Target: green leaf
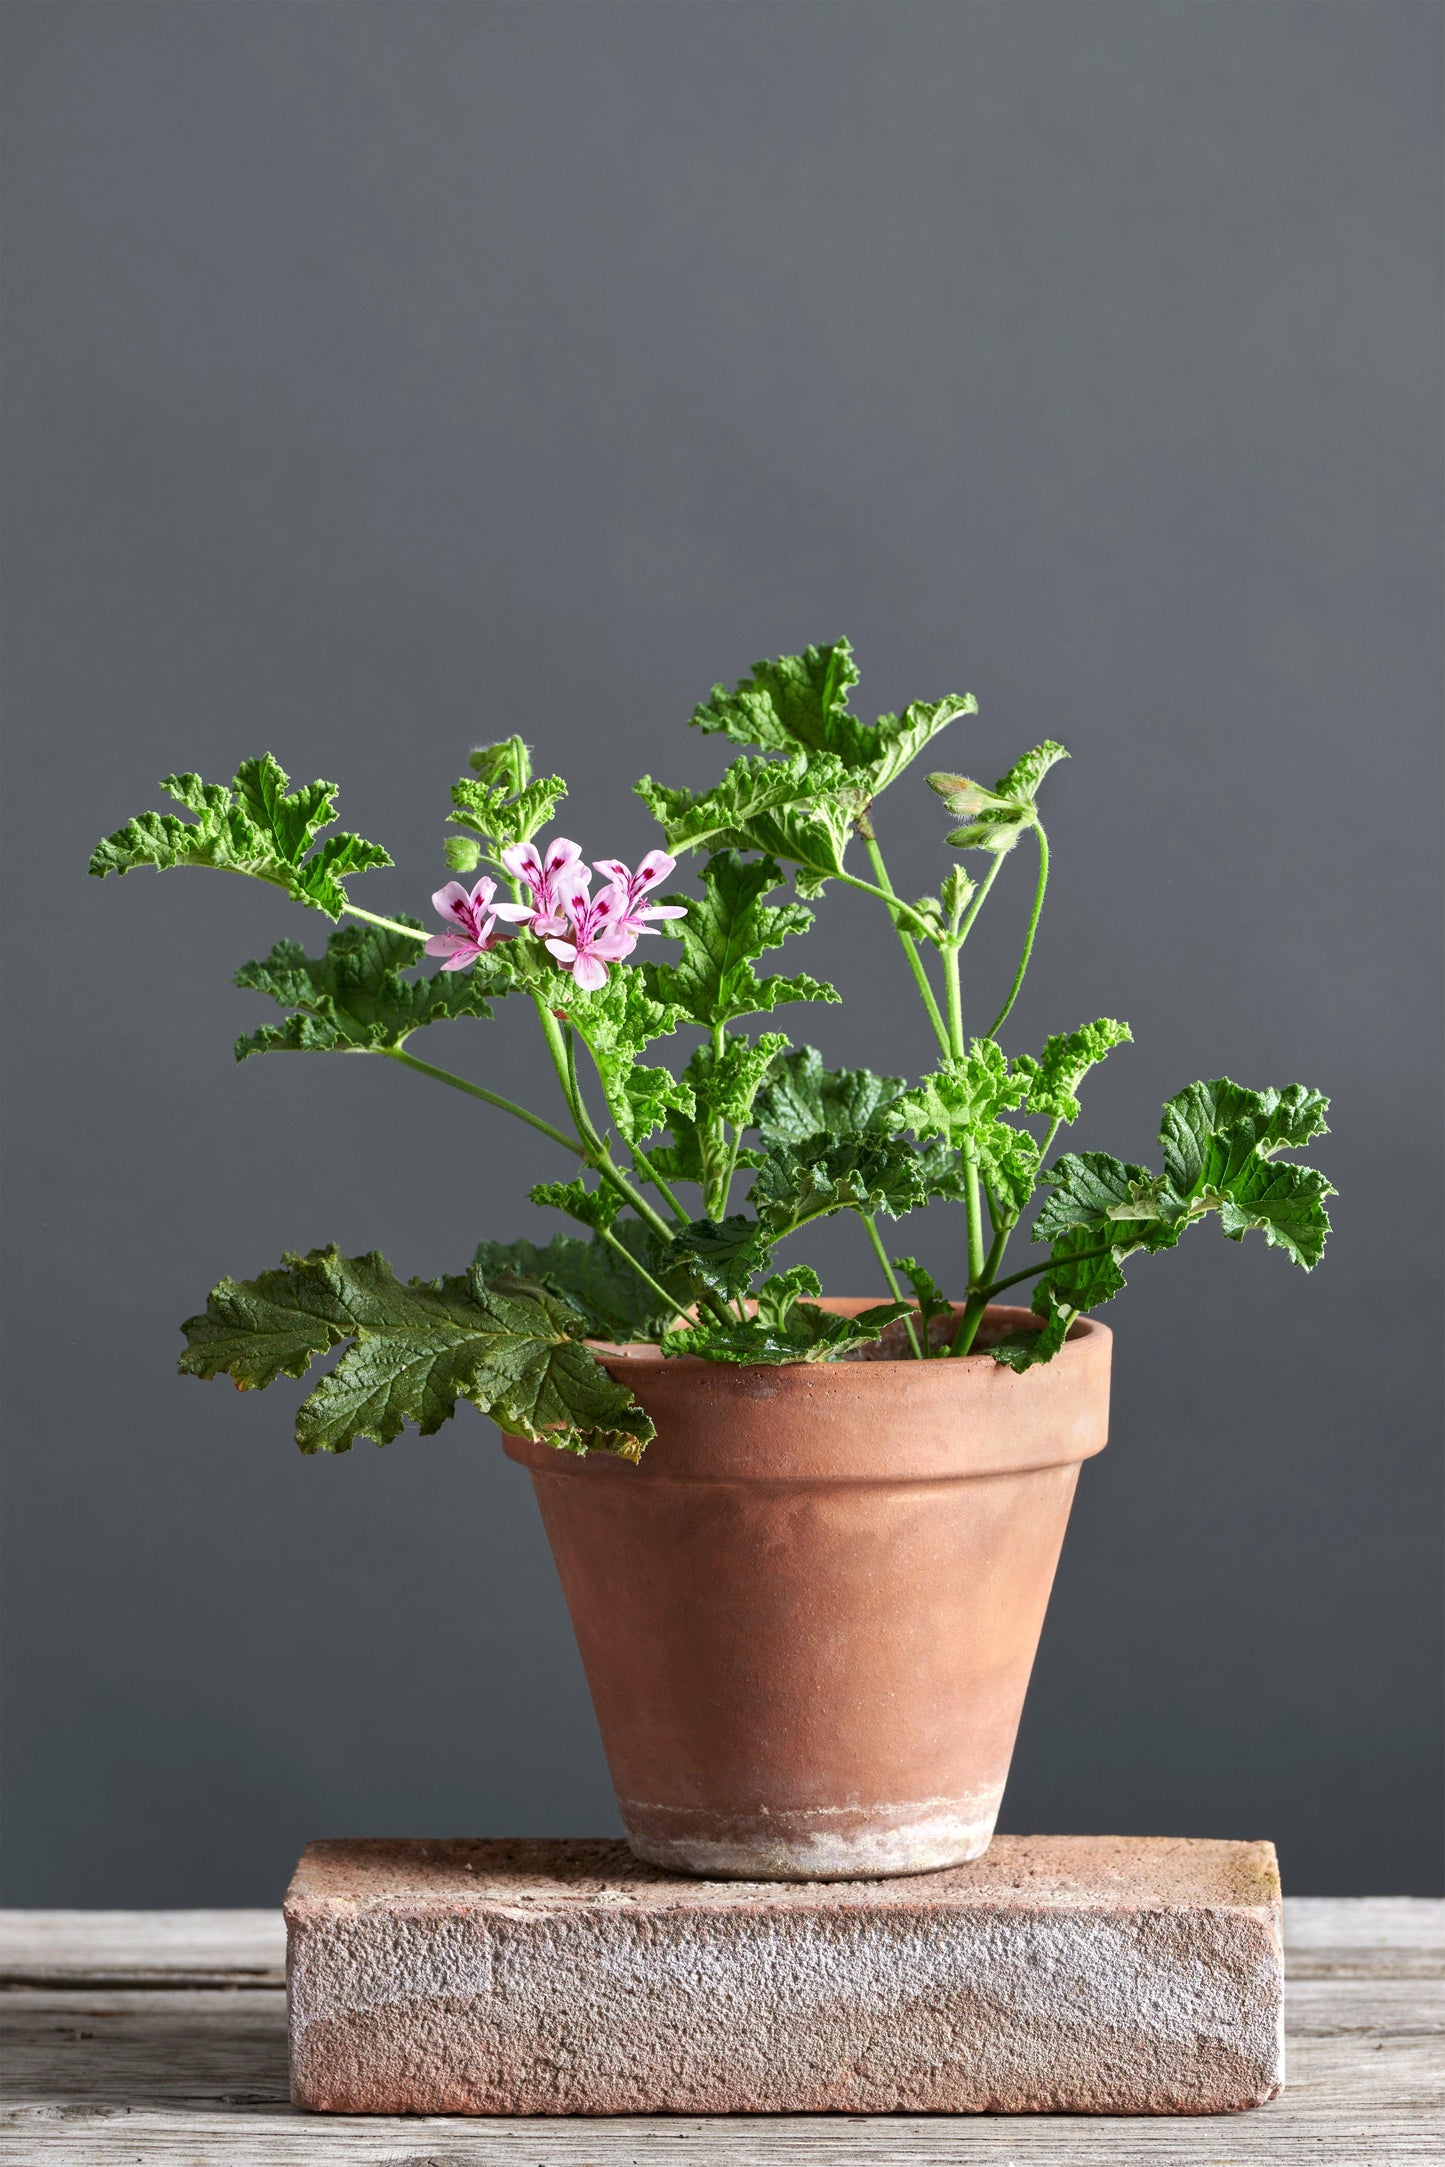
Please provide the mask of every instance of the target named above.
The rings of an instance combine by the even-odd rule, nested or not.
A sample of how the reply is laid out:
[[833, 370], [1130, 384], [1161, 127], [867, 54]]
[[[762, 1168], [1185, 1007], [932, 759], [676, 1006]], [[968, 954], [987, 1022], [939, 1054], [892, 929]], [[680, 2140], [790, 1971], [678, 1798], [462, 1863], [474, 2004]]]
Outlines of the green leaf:
[[952, 1153], [971, 1152], [984, 1179], [1015, 1215], [1025, 1207], [1037, 1178], [1040, 1150], [1034, 1138], [1000, 1118], [1004, 1111], [1019, 1107], [1026, 1089], [1022, 1077], [1012, 1075], [1006, 1058], [993, 1039], [974, 1039], [964, 1059], [947, 1061], [893, 1103], [889, 1114], [897, 1127], [909, 1126], [922, 1141], [938, 1137]]
[[798, 892], [816, 895], [825, 881], [843, 872], [843, 856], [855, 822], [868, 803], [867, 775], [852, 773], [836, 755], [799, 752], [781, 761], [744, 757], [734, 762], [717, 784], [704, 793], [667, 789], [644, 777], [635, 787], [664, 829], [669, 851], [678, 852], [705, 844], [766, 853], [795, 864]]
[[284, 1259], [282, 1268], [248, 1282], [224, 1280], [213, 1290], [205, 1312], [182, 1327], [189, 1344], [179, 1367], [202, 1378], [227, 1373], [243, 1388], [264, 1386], [280, 1375], [301, 1376], [315, 1356], [347, 1342], [340, 1361], [303, 1403], [297, 1418], [296, 1440], [304, 1451], [345, 1451], [359, 1436], [390, 1443], [409, 1421], [431, 1435], [465, 1398], [508, 1431], [578, 1451], [599, 1447], [636, 1459], [654, 1430], [625, 1387], [614, 1382], [582, 1343], [583, 1318], [541, 1285], [510, 1279], [488, 1283], [475, 1266], [464, 1275], [402, 1284], [379, 1254], [347, 1259], [334, 1247]]
[[267, 994], [292, 1012], [282, 1025], [266, 1025], [236, 1041], [236, 1059], [281, 1050], [383, 1052], [399, 1048], [413, 1031], [439, 1021], [492, 1015], [488, 997], [506, 993], [511, 984], [510, 971], [502, 953], [483, 956], [472, 969], [413, 978], [401, 975], [419, 959], [418, 944], [386, 929], [363, 925], [344, 928], [329, 936], [324, 956], [311, 959], [295, 941], [281, 940], [264, 958], [243, 964], [233, 980], [239, 987]]
[[383, 848], [344, 831], [316, 844], [317, 833], [335, 820], [336, 786], [320, 780], [288, 794], [288, 778], [270, 754], [242, 763], [229, 787], [205, 783], [193, 773], [163, 778], [161, 788], [197, 818], [191, 821], [152, 812], [141, 814], [98, 844], [88, 868], [94, 876], [121, 875], [139, 867], [201, 866], [249, 875], [285, 889], [296, 900], [336, 919], [348, 905], [344, 881], [355, 873], [392, 864]]
[[1036, 795], [1043, 778], [1056, 763], [1069, 757], [1065, 748], [1054, 741], [1047, 741], [1029, 751], [990, 789], [968, 776], [938, 772], [927, 777], [930, 786], [942, 797], [951, 814], [965, 823], [949, 835], [947, 841], [957, 848], [983, 848], [997, 854], [1011, 850], [1023, 831], [1037, 821]]
[[691, 1272], [702, 1285], [729, 1301], [746, 1294], [754, 1274], [766, 1264], [773, 1244], [756, 1220], [735, 1213], [719, 1221], [701, 1219], [673, 1234], [668, 1255], [682, 1268]]
[[667, 1264], [667, 1245], [641, 1221], [628, 1219], [614, 1225], [613, 1236], [672, 1297], [676, 1305], [664, 1308], [642, 1278], [604, 1240], [558, 1235], [543, 1247], [524, 1240], [508, 1244], [481, 1242], [473, 1260], [486, 1281], [515, 1277], [540, 1283], [554, 1294], [573, 1303], [585, 1318], [589, 1336], [620, 1342], [654, 1340], [692, 1301], [690, 1275]]
[[764, 1155], [748, 1198], [763, 1226], [776, 1241], [807, 1220], [847, 1208], [871, 1216], [880, 1210], [897, 1219], [927, 1202], [928, 1192], [919, 1153], [900, 1137], [815, 1136], [801, 1145], [776, 1145]]
[[645, 973], [634, 966], [612, 969], [605, 984], [594, 991], [568, 991], [565, 1013], [592, 1052], [616, 1124], [630, 1143], [641, 1143], [676, 1116], [690, 1117], [694, 1109], [692, 1086], [663, 1068], [641, 1064], [640, 1056], [654, 1041], [675, 1031], [682, 1012], [675, 1004], [655, 999], [647, 989]]
[[1125, 1284], [1121, 1265], [1132, 1253], [1172, 1248], [1186, 1228], [1217, 1210], [1224, 1235], [1237, 1241], [1254, 1229], [1306, 1271], [1320, 1262], [1330, 1225], [1323, 1203], [1334, 1190], [1317, 1170], [1273, 1160], [1277, 1151], [1298, 1147], [1325, 1130], [1326, 1099], [1304, 1086], [1255, 1093], [1222, 1078], [1192, 1085], [1165, 1104], [1161, 1127], [1166, 1171], [1160, 1176], [1102, 1153], [1065, 1154], [1045, 1176], [1051, 1190], [1035, 1222], [1032, 1238], [1053, 1243], [1053, 1263], [1035, 1293], [1033, 1307], [1047, 1323], [1033, 1359], [1042, 1359], [1072, 1317], [1110, 1298]]
[[738, 1364], [797, 1364], [835, 1360], [857, 1347], [877, 1339], [889, 1323], [908, 1313], [909, 1304], [881, 1304], [852, 1318], [834, 1316], [799, 1297], [821, 1292], [817, 1276], [807, 1265], [797, 1265], [765, 1282], [759, 1293], [756, 1314], [743, 1321], [721, 1324], [708, 1317], [689, 1329], [665, 1334], [660, 1344], [667, 1355], [693, 1355], [707, 1360]]
[[1192, 1085], [1165, 1104], [1160, 1133], [1168, 1179], [1180, 1195], [1192, 1195], [1204, 1189], [1225, 1189], [1252, 1158], [1268, 1158], [1280, 1150], [1302, 1146], [1326, 1131], [1327, 1099], [1319, 1092], [1297, 1084], [1284, 1091], [1253, 1092], [1224, 1078]]
[[806, 1046], [779, 1053], [757, 1098], [754, 1118], [764, 1145], [799, 1145], [820, 1134], [833, 1138], [868, 1133], [888, 1133], [887, 1113], [905, 1089], [902, 1078], [879, 1076], [866, 1069], [829, 1071], [816, 1047]]
[[584, 1178], [580, 1176], [567, 1181], [546, 1182], [533, 1185], [528, 1193], [530, 1201], [539, 1207], [559, 1209], [590, 1228], [597, 1230], [611, 1227], [621, 1211], [623, 1199], [611, 1184], [603, 1183], [592, 1189], [587, 1188]]
[[769, 857], [749, 862], [730, 849], [711, 856], [702, 872], [703, 897], [690, 900], [687, 918], [681, 922], [682, 951], [677, 963], [642, 965], [646, 987], [655, 1000], [709, 1030], [747, 1015], [767, 1013], [791, 1001], [838, 1001], [836, 990], [807, 976], [759, 978], [752, 965], [764, 952], [777, 948], [786, 937], [806, 931], [814, 915], [802, 905], [767, 906], [761, 899], [782, 884], [781, 868]]
[[889, 785], [927, 743], [957, 717], [978, 711], [972, 695], [950, 696], [933, 703], [913, 702], [900, 715], [886, 714], [870, 725], [848, 712], [848, 694], [859, 679], [848, 640], [838, 640], [825, 647], [808, 647], [803, 654], [759, 662], [731, 693], [719, 684], [690, 720], [704, 732], [722, 732], [734, 743], [789, 755], [798, 751], [835, 756], [849, 770], [866, 770], [869, 799]]
[[931, 1273], [914, 1258], [910, 1256], [892, 1259], [894, 1268], [906, 1278], [916, 1299], [919, 1314], [926, 1330], [937, 1317], [951, 1317], [954, 1313], [953, 1304], [943, 1295]]
[[550, 818], [567, 793], [566, 783], [558, 776], [538, 778], [513, 795], [506, 782], [489, 783], [467, 775], [451, 787], [452, 820], [484, 840], [494, 861], [503, 849], [531, 839]]
[[1025, 1085], [1025, 1109], [1055, 1122], [1072, 1123], [1081, 1110], [1076, 1092], [1084, 1076], [1115, 1047], [1133, 1041], [1128, 1025], [1104, 1017], [1071, 1033], [1052, 1035], [1046, 1040], [1043, 1055], [1037, 1060], [1024, 1055], [1014, 1060], [1014, 1073]]

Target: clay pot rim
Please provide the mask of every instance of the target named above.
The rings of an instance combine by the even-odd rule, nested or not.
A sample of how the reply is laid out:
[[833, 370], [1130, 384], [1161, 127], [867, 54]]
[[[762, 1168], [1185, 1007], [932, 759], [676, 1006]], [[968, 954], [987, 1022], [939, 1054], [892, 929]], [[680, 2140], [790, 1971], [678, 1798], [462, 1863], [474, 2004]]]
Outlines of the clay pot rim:
[[[836, 1378], [857, 1372], [872, 1376], [884, 1365], [888, 1373], [978, 1375], [980, 1364], [997, 1374], [1001, 1369], [986, 1347], [962, 1356], [921, 1364], [906, 1356], [879, 1362], [878, 1357], [822, 1363], [752, 1364], [717, 1363], [691, 1355], [666, 1356], [657, 1343], [586, 1340], [586, 1345], [605, 1365], [621, 1362], [644, 1374], [673, 1375], [701, 1372], [743, 1380], [767, 1376], [775, 1378], [801, 1371]], [[1063, 1346], [1047, 1367], [1072, 1369], [1088, 1342], [1112, 1338], [1110, 1327], [1085, 1315], [1071, 1324]], [[1009, 1330], [1039, 1323], [1031, 1309], [1010, 1304], [990, 1303], [983, 1322], [994, 1320]], [[822, 1297], [816, 1305], [831, 1314], [850, 1316], [879, 1305], [886, 1297]], [[1021, 1383], [1033, 1372], [1013, 1373]], [[962, 1305], [954, 1303], [953, 1314], [958, 1316]]]

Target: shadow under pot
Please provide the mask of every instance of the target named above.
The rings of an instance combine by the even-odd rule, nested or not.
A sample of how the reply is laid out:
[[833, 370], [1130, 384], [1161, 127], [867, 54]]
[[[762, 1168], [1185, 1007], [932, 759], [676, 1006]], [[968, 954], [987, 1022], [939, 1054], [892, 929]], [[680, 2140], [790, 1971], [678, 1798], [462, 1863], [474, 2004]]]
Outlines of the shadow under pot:
[[[912, 1360], [899, 1326], [859, 1356], [820, 1365], [736, 1366], [662, 1356], [654, 1346], [596, 1347], [607, 1370], [628, 1383], [658, 1431], [639, 1464], [506, 1438], [507, 1454], [529, 1469], [577, 1639], [629, 1845], [644, 1862], [699, 1876], [766, 1880], [870, 1878], [941, 1869], [981, 1856], [992, 1836], [1080, 1465], [1106, 1445], [1111, 1332], [1083, 1318], [1053, 1361], [1018, 1375], [980, 1351], [958, 1359]], [[1027, 1311], [996, 1305], [986, 1314], [981, 1342], [1032, 1321]], [[851, 1314], [869, 1302], [832, 1300], [822, 1306]]]

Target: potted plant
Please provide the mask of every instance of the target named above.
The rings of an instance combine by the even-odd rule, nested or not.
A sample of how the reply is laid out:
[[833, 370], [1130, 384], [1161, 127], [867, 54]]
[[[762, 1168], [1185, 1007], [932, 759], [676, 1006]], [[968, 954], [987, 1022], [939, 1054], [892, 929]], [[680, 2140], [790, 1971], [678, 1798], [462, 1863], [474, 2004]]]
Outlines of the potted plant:
[[[284, 1051], [377, 1054], [541, 1131], [570, 1169], [530, 1195], [585, 1231], [480, 1246], [459, 1274], [401, 1283], [382, 1257], [314, 1248], [248, 1280], [223, 1279], [185, 1330], [184, 1373], [258, 1389], [342, 1351], [298, 1411], [296, 1442], [309, 1453], [436, 1430], [464, 1399], [494, 1419], [533, 1480], [583, 1655], [629, 1841], [645, 1860], [710, 1875], [782, 1878], [893, 1874], [959, 1863], [988, 1847], [1080, 1462], [1105, 1444], [1111, 1334], [1089, 1314], [1121, 1289], [1129, 1256], [1167, 1248], [1209, 1215], [1236, 1241], [1252, 1230], [1308, 1271], [1328, 1234], [1324, 1175], [1278, 1156], [1323, 1132], [1327, 1101], [1308, 1087], [1251, 1091], [1224, 1079], [1191, 1084], [1165, 1105], [1155, 1166], [1055, 1149], [1088, 1071], [1131, 1033], [1106, 1017], [1009, 1056], [998, 1041], [1028, 969], [1049, 875], [1039, 790], [1065, 749], [1036, 745], [989, 788], [957, 772], [930, 773], [956, 855], [935, 894], [908, 901], [894, 889], [874, 828], [878, 799], [974, 700], [953, 696], [865, 722], [852, 713], [853, 657], [845, 640], [757, 666], [731, 693], [718, 686], [690, 719], [744, 749], [709, 790], [637, 784], [663, 838], [635, 869], [553, 834], [563, 780], [534, 774], [520, 737], [479, 748], [453, 790], [439, 930], [354, 903], [348, 883], [392, 860], [377, 844], [334, 832], [336, 789], [323, 781], [296, 790], [271, 756], [244, 762], [229, 786], [173, 775], [161, 785], [188, 815], [143, 813], [97, 847], [92, 873], [199, 865], [266, 880], [340, 925], [319, 956], [286, 939], [235, 977], [284, 1012], [237, 1042], [236, 1058]], [[938, 1047], [920, 1080], [839, 1069], [770, 1026], [778, 1011], [840, 998], [815, 977], [759, 972], [760, 959], [805, 932], [830, 881], [866, 892], [890, 920]], [[424, 1027], [486, 1019], [499, 998], [533, 1007], [551, 1103], [538, 1112], [411, 1050]], [[961, 956], [1007, 855], [1021, 842], [1037, 853], [1037, 880], [1014, 976], [984, 1031], [966, 1029]], [[860, 1218], [877, 1258], [883, 1299], [823, 1297], [815, 1272], [776, 1253], [797, 1230], [843, 1212]], [[940, 1198], [957, 1206], [957, 1241], [928, 1268], [880, 1229]], [[1008, 1246], [1031, 1212], [1035, 1261], [1010, 1264]], [[677, 1039], [687, 1058], [663, 1066], [653, 1049]], [[696, 884], [663, 895], [685, 858]], [[1027, 1309], [997, 1298], [1030, 1286]]]

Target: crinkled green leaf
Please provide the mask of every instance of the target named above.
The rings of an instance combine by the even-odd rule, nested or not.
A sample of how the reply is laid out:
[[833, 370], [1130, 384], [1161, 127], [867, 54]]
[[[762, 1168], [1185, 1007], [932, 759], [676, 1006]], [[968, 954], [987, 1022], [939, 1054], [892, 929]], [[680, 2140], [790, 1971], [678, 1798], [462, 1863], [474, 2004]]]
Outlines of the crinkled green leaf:
[[888, 1132], [887, 1112], [905, 1089], [902, 1078], [879, 1076], [866, 1069], [829, 1071], [816, 1047], [806, 1046], [779, 1053], [757, 1097], [753, 1116], [764, 1145], [798, 1145], [820, 1134], [830, 1137]]
[[546, 1182], [533, 1185], [528, 1192], [529, 1200], [541, 1208], [553, 1208], [563, 1211], [583, 1224], [595, 1230], [611, 1227], [621, 1211], [623, 1201], [618, 1191], [608, 1182], [589, 1188], [584, 1178], [580, 1176], [567, 1181]]
[[772, 1243], [756, 1220], [734, 1213], [720, 1221], [700, 1219], [673, 1234], [668, 1255], [680, 1268], [693, 1272], [702, 1285], [729, 1301], [746, 1294], [755, 1273], [767, 1263]]
[[867, 776], [861, 771], [851, 771], [835, 754], [799, 752], [780, 760], [744, 757], [734, 762], [717, 784], [703, 792], [667, 789], [644, 777], [635, 787], [664, 829], [670, 852], [705, 846], [764, 852], [793, 864], [799, 893], [817, 894], [825, 880], [843, 872], [843, 856], [855, 822], [868, 803]]
[[644, 973], [633, 966], [613, 969], [604, 985], [592, 992], [568, 991], [565, 1013], [593, 1054], [612, 1115], [627, 1141], [641, 1143], [676, 1116], [690, 1117], [694, 1109], [691, 1083], [680, 1081], [664, 1068], [643, 1064], [639, 1057], [653, 1042], [674, 1032], [682, 1012], [676, 1005], [652, 998]]
[[266, 1025], [236, 1041], [236, 1057], [283, 1050], [385, 1051], [400, 1047], [413, 1031], [439, 1021], [492, 1015], [487, 997], [506, 993], [512, 980], [503, 952], [483, 956], [468, 970], [409, 977], [402, 974], [419, 962], [419, 944], [387, 929], [363, 925], [341, 929], [329, 936], [324, 957], [309, 958], [299, 943], [279, 941], [265, 957], [243, 965], [234, 978], [239, 987], [267, 994], [292, 1012], [282, 1025]]
[[1054, 1122], [1072, 1123], [1081, 1110], [1076, 1091], [1084, 1076], [1116, 1047], [1133, 1041], [1128, 1025], [1104, 1017], [1071, 1033], [1050, 1035], [1039, 1060], [1028, 1056], [1015, 1057], [1013, 1071], [1025, 1086], [1024, 1104], [1028, 1112], [1041, 1115]]
[[1327, 1130], [1325, 1120], [1329, 1101], [1319, 1092], [1300, 1085], [1257, 1093], [1223, 1078], [1191, 1085], [1168, 1102], [1163, 1111], [1160, 1135], [1169, 1182], [1182, 1197], [1206, 1188], [1226, 1190], [1248, 1161], [1304, 1145]]
[[836, 756], [849, 770], [867, 770], [869, 798], [888, 786], [926, 744], [959, 715], [977, 712], [972, 695], [950, 696], [934, 703], [914, 702], [900, 715], [887, 714], [871, 725], [848, 712], [848, 694], [859, 679], [848, 640], [840, 640], [823, 647], [808, 647], [803, 654], [762, 662], [730, 692], [719, 684], [690, 720], [704, 732], [723, 732], [733, 742], [787, 755], [798, 751]]
[[591, 1241], [559, 1234], [544, 1246], [523, 1240], [508, 1244], [482, 1242], [473, 1260], [485, 1280], [515, 1277], [539, 1283], [576, 1306], [585, 1319], [589, 1336], [622, 1342], [654, 1340], [692, 1301], [691, 1275], [668, 1264], [667, 1244], [640, 1220], [627, 1219], [613, 1225], [613, 1237], [666, 1289], [676, 1306], [662, 1307], [648, 1285], [608, 1243], [595, 1236]]
[[1045, 1176], [1051, 1189], [1034, 1225], [1034, 1239], [1053, 1242], [1053, 1260], [1032, 1304], [1047, 1326], [1033, 1359], [1047, 1358], [1044, 1350], [1073, 1316], [1110, 1298], [1125, 1284], [1121, 1267], [1130, 1254], [1173, 1247], [1187, 1227], [1217, 1211], [1226, 1237], [1237, 1240], [1256, 1229], [1306, 1271], [1319, 1263], [1330, 1227], [1324, 1201], [1334, 1191], [1325, 1177], [1314, 1169], [1274, 1161], [1274, 1152], [1299, 1146], [1324, 1131], [1327, 1100], [1303, 1086], [1257, 1093], [1218, 1078], [1190, 1086], [1167, 1103], [1160, 1128], [1166, 1169], [1162, 1176], [1102, 1153], [1065, 1154]]
[[892, 1259], [894, 1268], [906, 1278], [916, 1299], [919, 1314], [926, 1330], [936, 1318], [953, 1316], [953, 1304], [943, 1295], [932, 1274], [912, 1256]]
[[808, 1266], [796, 1266], [766, 1282], [760, 1290], [756, 1313], [745, 1321], [723, 1324], [707, 1317], [691, 1328], [664, 1334], [661, 1344], [665, 1353], [745, 1365], [812, 1363], [835, 1360], [855, 1348], [877, 1339], [889, 1323], [909, 1312], [907, 1303], [884, 1303], [850, 1318], [830, 1314], [799, 1296], [820, 1291], [820, 1282]]
[[97, 845], [88, 870], [99, 878], [143, 867], [200, 866], [248, 875], [285, 889], [293, 898], [336, 919], [348, 905], [344, 881], [353, 874], [393, 863], [383, 848], [344, 831], [317, 844], [318, 833], [335, 819], [336, 786], [321, 780], [288, 793], [288, 777], [270, 754], [242, 763], [229, 787], [205, 783], [193, 773], [163, 778], [160, 787], [197, 818], [191, 822], [170, 814], [142, 813]]
[[806, 931], [814, 915], [800, 904], [769, 906], [762, 899], [782, 884], [781, 869], [770, 857], [748, 862], [732, 849], [717, 852], [702, 870], [703, 897], [690, 900], [687, 918], [681, 922], [682, 950], [677, 962], [642, 965], [648, 991], [659, 1003], [675, 1009], [681, 1016], [708, 1029], [794, 1001], [838, 1001], [836, 990], [807, 976], [759, 978], [752, 965], [765, 952], [778, 947], [786, 937]]
[[1005, 1111], [1019, 1107], [1025, 1091], [1023, 1079], [1010, 1073], [1008, 1061], [993, 1039], [974, 1039], [964, 1059], [948, 1061], [894, 1101], [889, 1114], [896, 1127], [909, 1126], [922, 1141], [938, 1137], [953, 1153], [971, 1152], [982, 1176], [1015, 1214], [1024, 1208], [1037, 1178], [1040, 1150], [1034, 1138], [1000, 1118]]
[[780, 1239], [806, 1220], [846, 1208], [871, 1216], [882, 1210], [895, 1219], [924, 1204], [928, 1195], [919, 1153], [901, 1137], [816, 1135], [800, 1145], [777, 1144], [763, 1156], [748, 1200], [771, 1237]]
[[1025, 828], [1036, 821], [1036, 795], [1043, 778], [1056, 763], [1069, 757], [1066, 748], [1052, 740], [1030, 750], [990, 789], [968, 776], [938, 772], [927, 777], [930, 786], [942, 797], [950, 812], [965, 823], [946, 838], [957, 848], [982, 848], [998, 854], [1012, 848]]
[[557, 776], [538, 778], [513, 795], [504, 784], [488, 784], [468, 775], [451, 786], [452, 820], [486, 841], [494, 858], [504, 848], [529, 840], [550, 820], [558, 804], [568, 794], [564, 780]]
[[182, 1327], [189, 1343], [180, 1365], [185, 1373], [209, 1378], [225, 1372], [244, 1388], [263, 1387], [279, 1375], [302, 1376], [312, 1358], [349, 1341], [341, 1360], [301, 1405], [296, 1440], [304, 1451], [345, 1451], [360, 1436], [385, 1445], [410, 1421], [430, 1435], [453, 1413], [459, 1397], [469, 1400], [506, 1430], [583, 1452], [593, 1445], [636, 1458], [654, 1430], [625, 1387], [614, 1382], [581, 1342], [584, 1319], [541, 1285], [510, 1279], [489, 1284], [478, 1270], [434, 1281], [398, 1281], [381, 1255], [345, 1258], [334, 1247], [284, 1259], [282, 1268], [248, 1282], [224, 1280], [211, 1292], [206, 1311]]

